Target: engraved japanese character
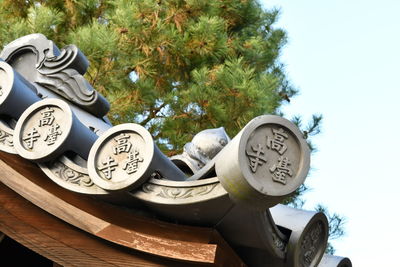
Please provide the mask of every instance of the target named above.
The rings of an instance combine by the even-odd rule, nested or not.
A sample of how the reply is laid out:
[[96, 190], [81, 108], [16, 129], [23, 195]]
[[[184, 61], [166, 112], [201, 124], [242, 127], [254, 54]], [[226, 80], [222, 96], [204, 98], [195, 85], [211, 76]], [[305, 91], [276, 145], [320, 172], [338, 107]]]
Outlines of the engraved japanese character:
[[317, 247], [318, 241], [322, 232], [322, 225], [318, 223], [317, 227], [315, 227], [310, 231], [306, 234], [302, 242], [301, 246], [304, 252], [303, 258], [304, 262], [308, 265], [310, 265], [315, 256], [317, 252]]
[[118, 166], [118, 165], [112, 157], [108, 156], [103, 162], [102, 160], [102, 165], [104, 165], [100, 168], [98, 168], [99, 170], [103, 172], [107, 179], [111, 179], [112, 177], [112, 172], [116, 170], [116, 168], [114, 167]]
[[316, 248], [315, 246], [311, 246], [305, 253], [304, 251], [304, 262], [306, 266], [310, 266], [312, 262], [312, 261], [314, 258], [317, 251], [316, 252]]
[[47, 125], [52, 125], [55, 119], [53, 115], [54, 111], [54, 109], [47, 107], [46, 109], [40, 112], [42, 116], [42, 117], [39, 121], [39, 127], [41, 127]]
[[57, 124], [54, 125], [51, 125], [51, 126], [48, 131], [48, 133], [44, 141], [49, 145], [50, 145], [54, 144], [57, 139], [57, 136], [62, 134], [62, 131], [58, 129], [61, 127]]
[[40, 135], [36, 129], [37, 128], [33, 128], [30, 132], [27, 133], [26, 137], [23, 138], [23, 141], [28, 145], [26, 146], [30, 149], [32, 149], [34, 145], [34, 141], [35, 143], [41, 135]]
[[129, 152], [128, 159], [125, 163], [124, 162], [123, 169], [129, 174], [135, 173], [138, 169], [138, 164], [139, 162], [143, 162], [143, 157], [142, 159], [139, 155], [139, 150], [138, 152], [135, 148], [133, 152]]
[[279, 130], [273, 129], [272, 130], [274, 136], [271, 139], [268, 135], [267, 138], [267, 146], [269, 149], [276, 150], [282, 156], [287, 149], [287, 147], [284, 143], [285, 139], [288, 139], [288, 136], [286, 132], [281, 128]]
[[292, 170], [289, 167], [290, 164], [291, 166], [291, 161], [286, 157], [281, 156], [281, 157], [278, 158], [278, 163], [273, 165], [270, 169], [271, 174], [272, 172], [272, 177], [275, 182], [280, 182], [278, 183], [286, 184], [286, 175], [292, 176], [293, 174]]
[[255, 173], [256, 172], [259, 165], [261, 166], [262, 165], [267, 162], [267, 159], [263, 156], [264, 152], [264, 150], [261, 144], [257, 144], [257, 146], [251, 146], [252, 149], [255, 153], [247, 151], [246, 152], [250, 162], [250, 167], [253, 173]]
[[127, 135], [123, 133], [121, 133], [121, 134], [114, 138], [114, 139], [117, 143], [117, 145], [113, 147], [113, 153], [116, 155], [121, 153], [124, 152], [128, 153], [130, 150], [132, 146], [131, 142], [129, 142], [130, 135]]

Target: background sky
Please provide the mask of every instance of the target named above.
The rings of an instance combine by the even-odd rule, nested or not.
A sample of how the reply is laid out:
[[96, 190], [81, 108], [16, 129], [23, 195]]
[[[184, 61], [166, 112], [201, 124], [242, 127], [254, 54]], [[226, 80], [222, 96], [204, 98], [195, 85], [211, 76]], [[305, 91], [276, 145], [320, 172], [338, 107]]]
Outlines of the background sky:
[[263, 7], [277, 7], [281, 8], [281, 16], [276, 26], [287, 30], [289, 42], [283, 50], [281, 60], [285, 63], [288, 76], [301, 93], [282, 109], [289, 118], [293, 115], [300, 114], [307, 122], [313, 113], [323, 114], [322, 133], [313, 140], [319, 151], [312, 155], [312, 171], [306, 182], [313, 190], [305, 194], [306, 203], [304, 208], [312, 209], [318, 202], [326, 205], [330, 212], [336, 212], [346, 217], [346, 236], [335, 242], [336, 254], [349, 257], [356, 267], [400, 266], [400, 225], [399, 221], [400, 163], [400, 84], [400, 1], [396, 0], [350, 0], [323, 1], [319, 0], [262, 0]]

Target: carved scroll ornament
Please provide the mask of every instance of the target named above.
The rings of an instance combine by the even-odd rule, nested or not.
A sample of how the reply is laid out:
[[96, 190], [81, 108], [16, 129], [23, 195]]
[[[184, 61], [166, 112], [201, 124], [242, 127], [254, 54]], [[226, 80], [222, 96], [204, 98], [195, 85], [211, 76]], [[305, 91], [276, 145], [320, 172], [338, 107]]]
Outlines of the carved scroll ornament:
[[109, 104], [105, 98], [95, 90], [91, 86], [82, 75], [86, 73], [89, 63], [83, 53], [74, 45], [69, 45], [64, 47], [60, 51], [54, 43], [41, 34], [32, 34], [17, 39], [5, 46], [0, 55], [0, 58], [7, 62], [16, 70], [22, 74], [29, 82], [36, 83], [61, 96], [97, 117], [103, 117], [109, 110]]

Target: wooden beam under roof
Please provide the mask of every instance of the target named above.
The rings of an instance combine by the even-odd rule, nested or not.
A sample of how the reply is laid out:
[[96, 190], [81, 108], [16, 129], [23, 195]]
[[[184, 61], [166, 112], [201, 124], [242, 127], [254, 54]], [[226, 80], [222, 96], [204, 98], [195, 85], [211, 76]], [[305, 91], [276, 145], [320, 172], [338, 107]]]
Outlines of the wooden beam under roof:
[[37, 166], [17, 156], [4, 153], [0, 153], [0, 211], [0, 231], [27, 247], [61, 265], [66, 266], [88, 266], [88, 263], [106, 266], [193, 266], [199, 265], [220, 266], [245, 266], [241, 260], [214, 229], [171, 224], [150, 218], [142, 217], [125, 209], [82, 195], [71, 192], [56, 185], [45, 176]]

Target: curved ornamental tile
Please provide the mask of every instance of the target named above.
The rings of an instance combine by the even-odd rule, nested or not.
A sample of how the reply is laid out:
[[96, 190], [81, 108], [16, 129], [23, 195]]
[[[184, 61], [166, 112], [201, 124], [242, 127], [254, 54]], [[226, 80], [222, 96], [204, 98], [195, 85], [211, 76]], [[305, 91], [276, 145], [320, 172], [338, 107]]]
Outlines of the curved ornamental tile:
[[16, 70], [22, 74], [29, 82], [36, 83], [49, 90], [59, 95], [83, 109], [100, 118], [107, 114], [110, 106], [107, 100], [93, 88], [83, 77], [89, 65], [88, 61], [81, 51], [74, 45], [69, 45], [60, 50], [53, 42], [41, 34], [31, 34], [15, 40], [4, 47], [0, 54], [0, 57], [7, 62]]
[[159, 203], [180, 205], [184, 205], [219, 197], [225, 196], [227, 193], [220, 184], [218, 178], [210, 178], [197, 181], [185, 181], [181, 182], [157, 179], [153, 178], [144, 184], [143, 184], [141, 189], [131, 193], [132, 195], [141, 200], [155, 203]]
[[30, 105], [40, 100], [38, 96], [35, 87], [25, 79], [7, 63], [0, 60], [0, 138], [0, 149], [6, 152], [15, 154], [16, 152], [13, 145], [13, 127], [20, 116]]
[[46, 99], [35, 103], [28, 108], [20, 117], [15, 128], [14, 145], [19, 155], [27, 159], [37, 162], [44, 162], [53, 160], [68, 151], [72, 151], [86, 159], [90, 148], [97, 138], [97, 135], [81, 123], [76, 117], [67, 103], [58, 99]]
[[352, 267], [352, 263], [349, 258], [325, 254], [321, 260], [321, 261], [318, 266], [319, 267]]
[[16, 153], [13, 144], [13, 130], [20, 115], [32, 104], [44, 98], [54, 98], [66, 100], [82, 123], [99, 135], [111, 126], [107, 118], [103, 117], [107, 112], [109, 108], [108, 102], [90, 86], [83, 76], [88, 66], [88, 61], [75, 45], [70, 45], [59, 51], [54, 43], [41, 34], [32, 34], [20, 38], [7, 45], [0, 53], [0, 150], [10, 153]]
[[248, 123], [232, 141], [227, 144], [215, 158], [215, 168], [217, 176], [234, 201], [255, 208], [262, 210], [266, 208], [271, 207], [280, 202], [286, 197], [295, 192], [304, 181], [308, 173], [310, 161], [310, 152], [307, 144], [303, 136], [297, 127], [289, 121], [281, 117], [270, 115], [264, 115], [255, 118]]
[[110, 194], [109, 192], [101, 188], [94, 184], [92, 180], [89, 176], [86, 166], [86, 161], [79, 159], [79, 164], [72, 159], [64, 155], [54, 160], [43, 163], [38, 164], [44, 173], [53, 181], [60, 186], [74, 192], [90, 195], [97, 196], [106, 196]]
[[329, 232], [329, 226], [327, 218], [322, 212], [308, 211], [293, 208], [279, 204], [270, 209], [273, 219], [278, 226], [286, 230], [285, 231], [288, 235], [288, 240], [286, 264], [285, 266], [297, 267], [306, 266], [317, 266], [324, 254], [327, 244]]
[[150, 133], [143, 127], [137, 124], [129, 123], [115, 126], [106, 131], [94, 144], [91, 149], [88, 160], [88, 172], [94, 183], [103, 189], [116, 191], [120, 190], [125, 191], [131, 190], [138, 187], [148, 180], [153, 173], [158, 173], [166, 179], [173, 180], [185, 180], [186, 175], [165, 156], [158, 148], [154, 142]]
[[184, 223], [203, 225], [214, 225], [218, 223], [227, 211], [231, 208], [233, 204], [229, 198], [228, 194], [221, 185], [216, 177], [195, 181], [171, 181], [159, 179], [151, 179], [135, 190], [128, 193], [135, 199], [138, 200], [155, 213], [161, 215], [166, 218]]

